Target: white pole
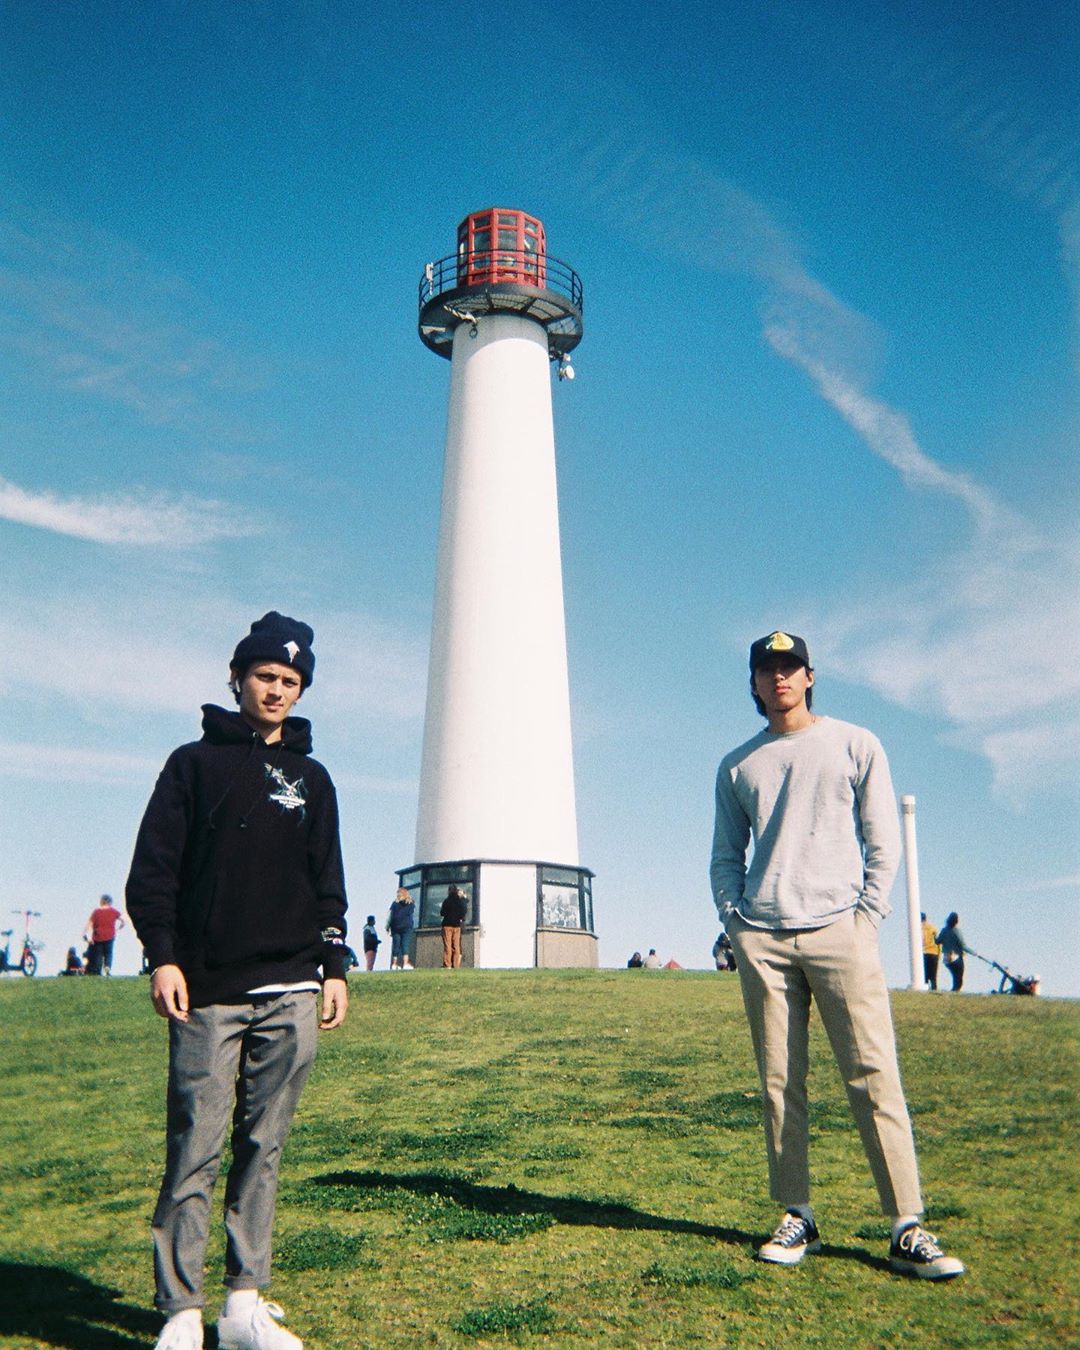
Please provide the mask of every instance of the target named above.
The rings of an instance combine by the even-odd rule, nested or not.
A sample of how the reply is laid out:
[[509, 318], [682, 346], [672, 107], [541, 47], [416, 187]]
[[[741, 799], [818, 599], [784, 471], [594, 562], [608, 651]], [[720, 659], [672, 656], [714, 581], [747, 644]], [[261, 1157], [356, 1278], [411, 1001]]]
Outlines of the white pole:
[[922, 991], [926, 988], [922, 963], [921, 911], [918, 855], [915, 818], [916, 800], [914, 795], [908, 794], [901, 797], [907, 902], [911, 976], [910, 989]]

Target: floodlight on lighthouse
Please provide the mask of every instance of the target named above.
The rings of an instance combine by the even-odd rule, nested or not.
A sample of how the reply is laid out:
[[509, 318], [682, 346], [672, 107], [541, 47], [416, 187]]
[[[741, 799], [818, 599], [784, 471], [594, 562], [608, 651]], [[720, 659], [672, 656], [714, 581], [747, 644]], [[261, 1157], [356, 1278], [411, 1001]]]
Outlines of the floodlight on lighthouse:
[[485, 967], [597, 965], [592, 903], [592, 871], [581, 865], [578, 850], [549, 361], [561, 380], [574, 379], [569, 355], [584, 334], [581, 280], [571, 267], [547, 254], [544, 225], [520, 210], [494, 207], [471, 213], [458, 227], [456, 253], [425, 266], [419, 285], [418, 333], [426, 346], [452, 362], [415, 861], [397, 875], [417, 905], [416, 964], [442, 964], [441, 907], [453, 885], [468, 902], [462, 938], [463, 963]]

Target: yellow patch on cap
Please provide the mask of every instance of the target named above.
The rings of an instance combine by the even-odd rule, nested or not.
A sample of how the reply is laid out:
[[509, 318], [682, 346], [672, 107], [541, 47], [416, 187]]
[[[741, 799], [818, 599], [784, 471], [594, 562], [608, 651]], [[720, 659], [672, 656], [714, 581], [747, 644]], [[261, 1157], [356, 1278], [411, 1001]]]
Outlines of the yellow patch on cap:
[[772, 634], [765, 643], [766, 650], [773, 651], [791, 651], [795, 645], [793, 639], [788, 635], [782, 632], [777, 631]]

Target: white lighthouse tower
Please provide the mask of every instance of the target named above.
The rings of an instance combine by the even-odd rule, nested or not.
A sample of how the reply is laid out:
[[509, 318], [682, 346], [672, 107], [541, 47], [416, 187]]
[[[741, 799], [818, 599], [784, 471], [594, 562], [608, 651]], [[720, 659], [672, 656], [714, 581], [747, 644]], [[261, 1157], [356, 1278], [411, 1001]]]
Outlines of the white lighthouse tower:
[[426, 967], [442, 963], [440, 906], [454, 884], [469, 902], [462, 939], [463, 964], [481, 967], [596, 966], [590, 871], [579, 864], [550, 378], [553, 360], [560, 378], [574, 378], [568, 356], [583, 335], [581, 281], [570, 266], [547, 256], [543, 223], [521, 211], [492, 208], [470, 214], [459, 226], [457, 253], [427, 266], [420, 284], [419, 333], [427, 347], [452, 361], [430, 663], [414, 865], [398, 873], [417, 904], [416, 964]]

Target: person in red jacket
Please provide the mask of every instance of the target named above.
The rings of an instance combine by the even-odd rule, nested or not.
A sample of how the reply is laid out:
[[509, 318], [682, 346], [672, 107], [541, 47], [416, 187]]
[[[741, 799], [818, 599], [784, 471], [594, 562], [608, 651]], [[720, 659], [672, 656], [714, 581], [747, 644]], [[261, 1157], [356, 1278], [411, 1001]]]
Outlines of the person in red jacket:
[[237, 645], [230, 666], [230, 682], [239, 712], [204, 704], [203, 738], [174, 750], [162, 771], [141, 823], [127, 886], [127, 909], [147, 955], [153, 1008], [170, 1023], [166, 1169], [152, 1222], [155, 1249], [156, 1305], [167, 1317], [156, 1350], [203, 1350], [203, 1279], [212, 1192], [231, 1119], [233, 1152], [225, 1194], [225, 1303], [216, 1329], [221, 1350], [301, 1350], [301, 1340], [280, 1325], [283, 1311], [258, 1293], [269, 1282], [271, 1241], [280, 1157], [296, 1105], [315, 1057], [316, 1032], [340, 1026], [347, 1011], [345, 896], [336, 796], [328, 771], [311, 757], [311, 723], [290, 713], [313, 677], [312, 628], [272, 611]]
[[89, 944], [88, 974], [110, 976], [116, 932], [126, 926], [125, 920], [109, 895], [101, 895], [99, 905], [92, 911], [87, 921], [84, 938]]

